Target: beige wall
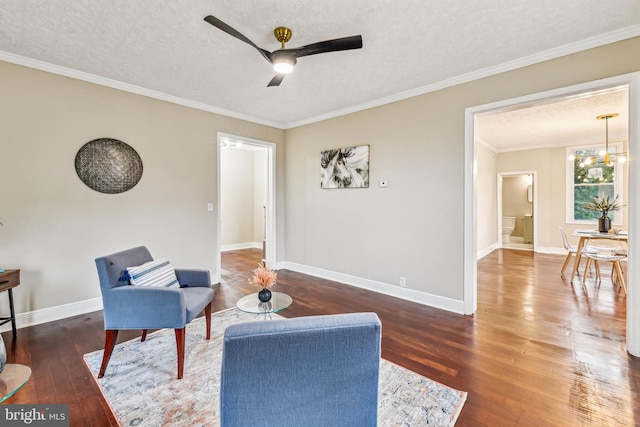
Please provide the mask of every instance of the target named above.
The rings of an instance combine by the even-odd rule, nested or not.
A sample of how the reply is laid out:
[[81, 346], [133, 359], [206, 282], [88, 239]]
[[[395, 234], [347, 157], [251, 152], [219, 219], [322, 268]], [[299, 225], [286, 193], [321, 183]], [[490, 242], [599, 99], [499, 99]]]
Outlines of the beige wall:
[[261, 247], [264, 236], [264, 206], [266, 202], [266, 186], [267, 162], [266, 149], [250, 150], [232, 147], [225, 147], [220, 150], [221, 161], [220, 182], [221, 194], [221, 247], [247, 247], [257, 244]]
[[[287, 131], [286, 186], [286, 260], [393, 285], [398, 284], [400, 275], [406, 277], [408, 287], [423, 293], [460, 301], [463, 297], [463, 277], [464, 137], [466, 108], [640, 70], [640, 55], [631, 54], [640, 50], [640, 37], [567, 56], [360, 112]], [[319, 186], [319, 152], [324, 149], [356, 144], [371, 144], [371, 189], [322, 191]], [[546, 189], [538, 201], [540, 210], [550, 209], [554, 222], [562, 218], [561, 209], [553, 202], [554, 192], [565, 190], [541, 172], [538, 185]], [[558, 169], [562, 170], [565, 154], [540, 151], [538, 161], [547, 161], [547, 167], [559, 161]], [[545, 242], [551, 242], [551, 230], [543, 225], [538, 230]], [[381, 179], [389, 180], [389, 189], [377, 188], [376, 183]], [[492, 225], [479, 223], [478, 228]], [[478, 199], [484, 196], [479, 188]]]
[[[400, 276], [406, 277], [409, 290], [459, 302], [463, 299], [464, 120], [466, 108], [640, 70], [640, 37], [624, 41], [318, 123], [283, 131], [5, 63], [0, 63], [0, 155], [0, 216], [5, 224], [0, 230], [0, 264], [23, 269], [23, 285], [15, 295], [18, 312], [53, 307], [99, 297], [94, 257], [139, 244], [147, 244], [155, 256], [168, 256], [176, 265], [215, 269], [215, 215], [206, 211], [206, 204], [217, 200], [215, 133], [222, 132], [277, 143], [277, 191], [278, 261], [285, 261], [397, 286]], [[72, 163], [77, 151], [85, 142], [100, 137], [113, 137], [131, 144], [143, 158], [144, 172], [141, 182], [131, 191], [118, 195], [104, 195], [87, 188], [76, 176]], [[370, 189], [320, 190], [319, 152], [323, 149], [360, 144], [371, 145]], [[547, 227], [540, 225], [538, 238], [554, 246], [557, 232], [549, 226], [565, 219], [554, 198], [565, 189], [539, 171], [539, 209], [550, 209]], [[534, 162], [563, 162], [565, 153], [535, 152]], [[523, 170], [517, 158], [504, 155], [497, 164]], [[389, 180], [389, 188], [377, 188], [378, 180]], [[478, 211], [478, 221], [496, 213]], [[491, 224], [478, 222], [478, 228], [495, 227], [495, 218]], [[489, 183], [488, 172], [478, 172]], [[478, 187], [478, 200], [485, 195]]]
[[[6, 268], [21, 268], [22, 284], [15, 292], [17, 313], [39, 310], [100, 297], [94, 258], [137, 245], [147, 245], [154, 256], [166, 256], [177, 266], [202, 268], [216, 271], [216, 213], [207, 211], [207, 203], [217, 201], [216, 143], [218, 131], [278, 143], [278, 164], [282, 166], [284, 157], [284, 131], [185, 107], [11, 64], [0, 62], [0, 159], [0, 216], [5, 226], [0, 228], [0, 264]], [[144, 169], [141, 181], [131, 191], [113, 195], [99, 193], [85, 186], [76, 175], [73, 162], [78, 149], [87, 142], [100, 137], [116, 138], [130, 144], [141, 156]], [[278, 173], [279, 205], [283, 203], [283, 174]]]
[[[567, 223], [566, 218], [566, 174], [567, 160], [566, 147], [525, 150], [497, 154], [497, 172], [504, 173], [522, 171], [536, 171], [537, 181], [536, 191], [537, 195], [537, 204], [535, 208], [538, 239], [536, 243], [541, 252], [553, 252], [563, 247], [560, 233], [558, 227], [563, 227], [568, 234], [579, 228], [589, 228], [584, 224]], [[623, 178], [624, 200], [628, 200], [628, 171], [625, 163]], [[628, 231], [628, 215], [625, 207], [622, 228]], [[571, 143], [567, 145], [575, 147], [576, 143]]]
[[221, 231], [221, 246], [225, 246], [253, 242], [253, 203], [254, 175], [253, 152], [229, 147], [220, 149], [220, 169]]
[[477, 172], [476, 183], [476, 189], [477, 198], [476, 202], [477, 212], [477, 223], [483, 225], [477, 228], [477, 242], [476, 249], [478, 252], [494, 248], [496, 244], [497, 228], [497, 188], [496, 161], [496, 154], [492, 150], [482, 143], [477, 143], [475, 146], [476, 168]]
[[566, 152], [564, 147], [560, 147], [502, 153], [498, 153], [497, 164], [497, 171], [501, 173], [526, 170], [536, 171], [537, 177], [537, 183], [536, 187], [537, 201], [535, 208], [537, 231], [537, 237], [536, 246], [562, 248], [562, 242], [555, 240], [556, 236], [560, 237], [558, 226], [565, 224], [565, 176]]
[[[462, 284], [462, 268], [447, 270], [445, 266], [462, 265], [462, 241], [461, 226], [463, 219], [463, 177], [461, 161], [463, 157], [462, 133], [464, 128], [463, 115], [451, 114], [446, 105], [450, 102], [445, 90], [424, 96], [287, 131], [286, 188], [286, 260], [293, 262], [397, 286], [401, 276], [406, 278], [408, 288], [424, 291], [451, 298], [460, 298], [458, 286]], [[363, 144], [370, 144], [370, 188], [330, 190], [320, 188], [319, 154], [324, 149]], [[384, 179], [389, 181], [389, 188], [379, 188], [377, 182]], [[460, 144], [455, 143], [455, 135], [460, 136]], [[436, 117], [438, 124], [433, 126]]]

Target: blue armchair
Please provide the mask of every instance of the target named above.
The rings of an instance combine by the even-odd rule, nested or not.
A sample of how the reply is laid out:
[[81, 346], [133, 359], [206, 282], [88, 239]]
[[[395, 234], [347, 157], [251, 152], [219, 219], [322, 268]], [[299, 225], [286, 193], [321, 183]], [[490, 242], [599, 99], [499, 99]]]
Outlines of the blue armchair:
[[153, 260], [147, 248], [141, 246], [95, 259], [98, 272], [104, 308], [105, 348], [102, 363], [98, 377], [103, 377], [115, 345], [119, 330], [142, 330], [142, 342], [146, 339], [147, 329], [174, 328], [175, 332], [178, 361], [178, 380], [183, 376], [185, 341], [185, 326], [204, 310], [206, 318], [206, 340], [210, 339], [211, 319], [211, 304], [214, 294], [211, 284], [209, 272], [205, 270], [195, 270], [175, 269], [176, 274], [180, 287], [168, 288], [131, 286], [124, 273], [127, 268], [141, 265]]
[[376, 426], [380, 353], [381, 323], [376, 313], [353, 313], [244, 323], [229, 326], [225, 331], [222, 357], [220, 399], [221, 427], [242, 426], [323, 426]]

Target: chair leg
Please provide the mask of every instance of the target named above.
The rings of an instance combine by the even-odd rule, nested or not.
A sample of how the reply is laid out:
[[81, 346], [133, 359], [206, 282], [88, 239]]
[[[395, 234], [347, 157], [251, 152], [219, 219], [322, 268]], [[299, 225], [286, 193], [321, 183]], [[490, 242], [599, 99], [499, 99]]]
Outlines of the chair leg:
[[205, 314], [206, 320], [205, 318], [206, 324], [206, 340], [210, 340], [211, 330], [211, 318], [212, 306], [212, 302], [210, 302], [205, 308]]
[[585, 267], [583, 277], [583, 283], [585, 283], [587, 279], [587, 274], [588, 276], [589, 269], [591, 262], [591, 258], [587, 257], [586, 256]]
[[620, 286], [624, 289], [625, 295], [627, 294], [627, 290], [621, 266], [621, 264], [619, 261], [615, 261], [613, 266], [615, 269], [616, 273], [616, 277], [619, 282]]
[[103, 355], [103, 358], [100, 370], [97, 378], [102, 378], [105, 372], [117, 340], [118, 330], [105, 330], [105, 347]]
[[144, 342], [146, 339], [147, 334], [148, 330], [146, 329], [145, 329], [142, 331], [141, 342]]
[[177, 349], [178, 369], [178, 374], [177, 378], [180, 379], [183, 377], [184, 360], [185, 350], [185, 332], [186, 328], [184, 327], [179, 329], [175, 329], [176, 345]]
[[569, 252], [564, 262], [563, 266], [561, 270], [561, 277], [565, 278], [564, 277], [564, 273], [572, 257], [573, 253], [571, 252]]

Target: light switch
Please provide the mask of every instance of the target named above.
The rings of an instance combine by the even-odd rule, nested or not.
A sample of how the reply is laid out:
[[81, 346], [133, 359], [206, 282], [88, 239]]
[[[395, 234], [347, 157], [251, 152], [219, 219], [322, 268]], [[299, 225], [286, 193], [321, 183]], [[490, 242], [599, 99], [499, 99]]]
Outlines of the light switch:
[[213, 212], [214, 208], [214, 204], [212, 203], [208, 203], [207, 205], [207, 209], [209, 212]]

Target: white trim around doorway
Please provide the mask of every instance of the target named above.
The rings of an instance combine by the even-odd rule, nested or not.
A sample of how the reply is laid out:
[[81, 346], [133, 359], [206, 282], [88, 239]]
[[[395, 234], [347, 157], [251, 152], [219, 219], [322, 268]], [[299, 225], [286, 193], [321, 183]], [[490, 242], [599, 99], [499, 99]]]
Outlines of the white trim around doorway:
[[502, 209], [502, 181], [503, 177], [509, 177], [526, 175], [530, 175], [532, 178], [531, 184], [532, 192], [532, 212], [531, 212], [533, 220], [533, 249], [535, 253], [538, 239], [537, 215], [535, 213], [537, 202], [537, 175], [536, 171], [522, 171], [518, 172], [499, 172], [497, 175], [497, 207], [496, 207], [498, 227], [497, 228], [497, 237], [498, 247], [503, 247], [502, 236], [502, 216], [503, 218]]
[[276, 249], [277, 245], [276, 238], [276, 154], [276, 144], [271, 142], [264, 141], [218, 132], [217, 137], [217, 201], [216, 252], [215, 254], [217, 266], [217, 271], [213, 282], [218, 284], [221, 280], [221, 253], [222, 249], [221, 240], [221, 176], [220, 150], [223, 143], [243, 144], [255, 147], [265, 148], [267, 151], [267, 186], [265, 232], [265, 260], [268, 266], [276, 266]]
[[[630, 261], [640, 259], [636, 254], [640, 254], [640, 240], [635, 237], [640, 236], [640, 191], [640, 166], [636, 165], [640, 151], [640, 72], [636, 72], [525, 96], [467, 108], [465, 112], [465, 126], [464, 219], [464, 283], [463, 302], [465, 314], [473, 314], [477, 309], [477, 224], [476, 218], [477, 182], [477, 160], [475, 156], [475, 144], [474, 123], [476, 115], [493, 110], [509, 108], [529, 103], [533, 103], [626, 85], [629, 91], [629, 187], [628, 192], [629, 236], [628, 253]], [[640, 357], [640, 267], [637, 262], [629, 262], [627, 271], [628, 279], [627, 310], [627, 350], [631, 355]]]

